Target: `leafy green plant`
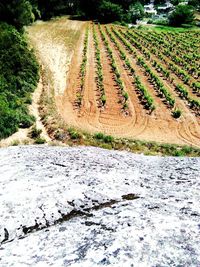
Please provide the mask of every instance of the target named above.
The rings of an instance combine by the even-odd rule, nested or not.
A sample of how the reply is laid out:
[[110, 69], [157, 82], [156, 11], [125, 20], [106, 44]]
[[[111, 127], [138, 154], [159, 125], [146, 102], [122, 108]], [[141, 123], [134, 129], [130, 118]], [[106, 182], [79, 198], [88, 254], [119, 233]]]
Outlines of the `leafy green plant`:
[[181, 110], [177, 108], [178, 109], [175, 109], [172, 113], [174, 118], [178, 118], [181, 117], [182, 113], [182, 111]]
[[112, 136], [108, 135], [106, 135], [106, 137], [105, 135], [103, 139], [105, 143], [110, 143], [114, 141], [114, 138]]
[[46, 140], [44, 138], [38, 137], [36, 138], [34, 143], [37, 144], [42, 144], [46, 143]]
[[69, 128], [68, 131], [69, 134], [71, 139], [74, 140], [80, 139], [81, 138], [81, 134], [77, 132], [74, 128]]
[[104, 134], [102, 133], [97, 133], [94, 135], [95, 139], [99, 140], [103, 140], [104, 138]]
[[4, 23], [0, 23], [0, 139], [5, 138], [17, 131], [19, 127], [24, 128], [30, 127], [34, 122], [34, 117], [29, 115], [28, 109], [27, 105], [31, 103], [31, 94], [36, 87], [39, 79], [39, 67], [32, 50], [30, 50], [23, 35], [18, 32], [15, 28]]
[[35, 125], [34, 125], [30, 131], [29, 136], [34, 139], [39, 138], [41, 133], [42, 133], [42, 130], [41, 129], [37, 129]]
[[106, 103], [106, 96], [104, 95], [102, 95], [101, 100], [103, 105], [107, 104]]

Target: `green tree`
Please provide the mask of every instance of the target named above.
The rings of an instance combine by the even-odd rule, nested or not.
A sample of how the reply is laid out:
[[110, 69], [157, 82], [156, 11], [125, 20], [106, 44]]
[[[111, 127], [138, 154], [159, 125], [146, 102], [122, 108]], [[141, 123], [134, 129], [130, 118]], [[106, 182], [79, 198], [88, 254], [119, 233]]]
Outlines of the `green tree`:
[[136, 2], [136, 3], [130, 6], [129, 9], [128, 16], [129, 14], [129, 21], [133, 23], [136, 23], [137, 20], [143, 18], [144, 14], [144, 8], [140, 2]]
[[0, 0], [0, 17], [1, 21], [4, 21], [15, 26], [17, 29], [21, 29], [24, 25], [28, 25], [32, 23], [34, 20], [34, 16], [31, 3], [29, 1], [25, 0]]
[[171, 14], [169, 17], [169, 24], [172, 26], [181, 26], [183, 24], [189, 24], [193, 23], [195, 18], [194, 14], [194, 10], [192, 6], [188, 5], [177, 5], [175, 9]]
[[190, 5], [199, 10], [200, 10], [200, 1], [198, 0], [189, 0], [188, 3]]
[[99, 13], [98, 15], [99, 19], [104, 21], [105, 22], [117, 21], [121, 21], [123, 16], [123, 10], [121, 6], [117, 4], [111, 3], [110, 1], [104, 0], [102, 2], [99, 7]]

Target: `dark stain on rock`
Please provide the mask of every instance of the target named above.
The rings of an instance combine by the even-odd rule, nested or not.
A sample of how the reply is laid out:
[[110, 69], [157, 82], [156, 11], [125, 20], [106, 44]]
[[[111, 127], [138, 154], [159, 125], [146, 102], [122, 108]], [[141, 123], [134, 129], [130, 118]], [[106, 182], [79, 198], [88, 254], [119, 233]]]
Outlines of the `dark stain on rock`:
[[122, 199], [125, 200], [134, 200], [139, 198], [140, 197], [132, 193], [128, 193], [130, 194], [122, 195]]
[[[112, 199], [108, 201], [103, 203], [99, 203], [90, 208], [84, 208], [81, 210], [74, 209], [70, 212], [66, 214], [62, 213], [59, 209], [58, 212], [61, 216], [60, 218], [56, 220], [51, 224], [49, 222], [46, 218], [46, 215], [41, 205], [39, 208], [43, 213], [43, 217], [45, 221], [45, 225], [39, 224], [41, 223], [38, 224], [37, 220], [35, 220], [35, 224], [31, 226], [20, 225], [22, 226], [19, 229], [21, 228], [24, 235], [46, 229], [52, 226], [54, 226], [78, 217], [84, 217], [82, 216], [88, 217], [88, 218], [93, 216], [92, 211], [96, 211], [99, 210], [106, 208], [115, 208], [112, 206], [122, 201]], [[124, 195], [122, 196], [122, 200], [133, 200], [138, 198], [140, 197], [136, 195], [131, 193], [130, 194]], [[14, 240], [9, 240], [9, 234], [6, 228], [4, 229], [5, 235], [5, 237], [1, 244], [13, 241]], [[113, 231], [113, 229], [109, 228], [105, 225], [99, 225], [105, 230]], [[86, 225], [90, 226], [95, 223], [90, 222], [86, 222]], [[71, 203], [67, 203], [73, 206], [73, 200]], [[64, 228], [60, 228], [61, 232], [63, 230], [64, 232]], [[23, 236], [20, 237], [23, 238]]]
[[1, 242], [1, 244], [2, 244], [9, 240], [9, 233], [7, 229], [5, 227], [4, 230], [4, 238]]

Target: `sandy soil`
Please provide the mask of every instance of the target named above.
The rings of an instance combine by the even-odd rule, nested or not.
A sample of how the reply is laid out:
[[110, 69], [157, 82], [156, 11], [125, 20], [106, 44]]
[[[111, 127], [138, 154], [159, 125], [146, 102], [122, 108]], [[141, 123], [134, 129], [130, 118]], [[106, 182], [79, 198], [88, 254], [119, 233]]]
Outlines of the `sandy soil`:
[[[173, 85], [164, 80], [163, 81], [166, 86], [176, 99], [177, 104], [183, 111], [183, 116], [177, 120], [173, 119], [170, 111], [158, 96], [153, 87], [144, 73], [137, 65], [134, 59], [127, 51], [127, 55], [135, 68], [136, 74], [140, 76], [142, 81], [148, 88], [155, 100], [157, 108], [152, 114], [145, 110], [139, 101], [137, 93], [134, 87], [132, 78], [124, 67], [124, 65], [115, 46], [109, 40], [109, 44], [113, 49], [113, 53], [118, 67], [121, 73], [125, 88], [129, 95], [129, 115], [126, 115], [122, 112], [119, 100], [118, 90], [112, 73], [108, 56], [97, 27], [96, 28], [99, 40], [99, 45], [101, 52], [101, 59], [103, 67], [104, 81], [105, 91], [107, 99], [106, 107], [101, 109], [98, 102], [99, 95], [96, 83], [96, 69], [95, 54], [92, 31], [92, 26], [90, 22], [81, 22], [62, 18], [62, 19], [39, 23], [29, 27], [29, 37], [45, 69], [49, 74], [49, 82], [53, 87], [58, 112], [69, 126], [73, 126], [91, 132], [102, 132], [119, 137], [125, 137], [166, 143], [187, 144], [200, 147], [200, 127], [199, 120], [183, 101], [179, 98], [174, 90]], [[87, 24], [90, 28], [89, 35], [89, 46], [87, 59], [85, 88], [83, 94], [83, 100], [80, 109], [75, 104], [77, 91], [80, 86], [80, 67], [82, 59], [83, 43]]]

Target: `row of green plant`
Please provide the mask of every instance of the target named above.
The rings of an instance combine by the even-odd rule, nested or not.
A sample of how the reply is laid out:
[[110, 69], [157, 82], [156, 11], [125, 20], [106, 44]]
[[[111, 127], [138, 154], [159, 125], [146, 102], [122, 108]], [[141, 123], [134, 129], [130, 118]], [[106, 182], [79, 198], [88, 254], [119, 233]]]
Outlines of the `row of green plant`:
[[200, 36], [198, 32], [191, 31], [189, 32], [183, 33], [179, 33], [173, 34], [175, 33], [168, 32], [164, 34], [159, 34], [154, 31], [153, 30], [151, 37], [155, 37], [160, 44], [164, 43], [166, 47], [168, 47], [169, 51], [173, 52], [174, 53], [179, 57], [181, 57], [185, 61], [191, 65], [197, 65], [200, 58], [200, 54], [198, 54], [199, 50], [199, 44], [197, 40], [198, 40]]
[[193, 82], [192, 84], [193, 92], [200, 94], [200, 82]]
[[100, 54], [101, 55], [99, 47], [99, 41], [93, 24], [93, 34], [95, 50], [96, 63], [97, 67], [97, 84], [98, 88], [100, 91], [101, 97], [100, 95], [100, 100], [102, 105], [105, 106], [106, 102], [106, 98], [104, 84], [103, 72], [102, 69], [101, 58]]
[[143, 58], [139, 57], [138, 58], [138, 64], [143, 67], [151, 80], [154, 86], [159, 92], [162, 98], [163, 97], [164, 97], [166, 101], [169, 105], [172, 109], [173, 108], [175, 104], [175, 100], [170, 93], [167, 88], [166, 88], [161, 80], [151, 69], [145, 62]]
[[[171, 97], [166, 88], [164, 88], [163, 84], [159, 78], [157, 77], [153, 77], [155, 76], [155, 72], [154, 75], [151, 70], [145, 63], [144, 59], [140, 58], [139, 61], [141, 61], [140, 64], [141, 62], [144, 68], [145, 66], [146, 71], [150, 74], [151, 78], [153, 78], [154, 82], [156, 82], [159, 88], [161, 88], [161, 90], [167, 100], [167, 101], [170, 105], [170, 106], [174, 107], [175, 102], [174, 101]], [[160, 64], [158, 63], [154, 60], [152, 60], [152, 66], [157, 70], [162, 71], [162, 72], [165, 76], [165, 77], [169, 78], [170, 73]], [[189, 97], [187, 97], [186, 100], [187, 100], [190, 107], [192, 109], [198, 112], [199, 104], [199, 100]], [[132, 37], [128, 37], [128, 40], [132, 41], [135, 45], [136, 43], [136, 41], [131, 39], [133, 38]], [[177, 86], [179, 87], [180, 86], [183, 88], [185, 87], [182, 85], [174, 85], [177, 90]], [[179, 96], [181, 96], [180, 91], [179, 92]], [[188, 93], [187, 89], [185, 89], [187, 92]], [[125, 36], [127, 35], [125, 34], [124, 34]], [[170, 80], [173, 81], [173, 79]], [[142, 50], [141, 52], [143, 52]], [[195, 84], [196, 86], [196, 83]]]
[[[185, 98], [188, 102], [191, 108], [197, 110], [199, 106], [199, 101], [192, 98], [188, 96], [189, 94], [188, 90], [182, 85], [181, 84], [176, 84], [175, 86], [177, 92], [178, 90], [179, 95], [181, 98]], [[170, 72], [169, 72], [160, 64], [156, 61], [154, 59], [152, 62], [153, 67], [159, 72], [161, 71], [163, 75], [167, 78], [169, 78], [170, 81], [173, 82], [173, 79], [170, 79]], [[196, 92], [200, 92], [195, 88], [198, 87], [198, 83], [195, 83], [194, 87], [193, 88]], [[199, 85], [199, 91], [200, 89], [200, 83]]]
[[155, 60], [152, 60], [151, 63], [154, 68], [159, 72], [161, 72], [164, 76], [165, 78], [169, 79], [170, 77], [170, 71], [165, 69], [164, 67]]
[[[143, 44], [147, 41], [152, 44], [156, 45], [157, 49], [165, 56], [181, 68], [185, 70], [187, 73], [187, 75], [191, 75], [195, 78], [198, 78], [199, 75], [200, 77], [199, 66], [194, 57], [194, 54], [193, 52], [190, 56], [190, 62], [186, 61], [183, 55], [187, 52], [182, 52], [177, 55], [177, 51], [179, 50], [179, 45], [175, 47], [177, 49], [173, 49], [170, 42], [165, 41], [164, 42], [160, 36], [150, 35], [143, 31], [129, 31], [128, 34], [133, 34], [134, 38], [141, 38], [137, 40], [144, 43]], [[194, 58], [194, 62], [193, 59], [193, 57]]]
[[[165, 58], [161, 52], [157, 49], [157, 46], [155, 49], [155, 45], [149, 44], [143, 39], [142, 38], [138, 40], [137, 36], [136, 36], [131, 32], [126, 33], [126, 32], [121, 31], [122, 34], [135, 46], [142, 52], [147, 60], [150, 60], [151, 56], [150, 52], [156, 56], [168, 66], [169, 70], [168, 69], [160, 68], [160, 69], [166, 77], [166, 74], [167, 76], [170, 69], [178, 78], [179, 78], [186, 84], [190, 85], [191, 81], [191, 77], [183, 70], [175, 64], [174, 63], [169, 61], [167, 57]], [[144, 45], [146, 48], [146, 49], [143, 47]], [[160, 64], [159, 64], [160, 66], [162, 65]], [[196, 85], [195, 83], [194, 87]], [[150, 51], [149, 53], [148, 50]]]
[[190, 97], [187, 89], [182, 85], [178, 84], [177, 86], [176, 84], [176, 89], [179, 93], [179, 94], [182, 98], [187, 100], [191, 108], [197, 111], [198, 114], [200, 114], [200, 101], [198, 99], [194, 99]]
[[120, 94], [123, 99], [122, 102], [124, 111], [128, 109], [128, 101], [129, 97], [127, 92], [125, 91], [125, 87], [123, 82], [121, 78], [121, 75], [116, 64], [115, 58], [114, 58], [112, 50], [109, 45], [108, 41], [103, 31], [102, 30], [101, 26], [99, 24], [99, 29], [101, 36], [102, 39], [105, 45], [111, 63], [110, 64], [112, 68], [112, 70], [115, 76], [115, 80], [120, 90]]
[[184, 81], [184, 83], [189, 84], [194, 80], [195, 76], [198, 78], [198, 73], [200, 74], [198, 65], [199, 64], [195, 63], [192, 65], [191, 61], [189, 64], [182, 56], [184, 53], [181, 54], [182, 58], [179, 57], [175, 55], [170, 50], [169, 45], [167, 45], [161, 41], [160, 42], [159, 37], [156, 38], [153, 36], [144, 32], [138, 31], [128, 31], [127, 34], [129, 34], [131, 37], [142, 45], [149, 49], [151, 48], [153, 53], [158, 55], [162, 60], [165, 60], [165, 63], [169, 65], [170, 69]]
[[136, 76], [135, 79], [135, 83], [136, 87], [141, 93], [143, 101], [145, 101], [146, 108], [152, 111], [155, 110], [155, 106], [154, 101], [152, 97], [149, 93], [147, 89], [145, 87], [141, 82], [139, 76]]
[[150, 59], [150, 56], [147, 51], [148, 50], [153, 54], [155, 55], [168, 66], [169, 70], [170, 70], [179, 78], [187, 84], [189, 84], [190, 80], [190, 76], [183, 70], [171, 61], [170, 61], [168, 57], [165, 56], [162, 52], [162, 50], [158, 49], [157, 45], [155, 45], [155, 43], [148, 41], [150, 40], [146, 41], [145, 38], [148, 39], [150, 38], [147, 36], [139, 38], [135, 33], [129, 31], [127, 32], [123, 32], [123, 33], [127, 39], [139, 49], [144, 55], [147, 59]]
[[77, 93], [76, 97], [77, 97], [76, 101], [79, 107], [81, 106], [82, 102], [84, 86], [85, 86], [86, 69], [87, 61], [88, 42], [89, 30], [89, 28], [87, 27], [84, 40], [84, 44], [82, 57], [82, 61], [80, 69], [80, 90], [77, 91]]
[[[164, 97], [169, 106], [172, 108], [175, 106], [175, 100], [165, 87], [162, 82], [159, 78], [148, 66], [145, 62], [143, 58], [141, 57], [136, 57], [137, 59], [138, 64], [145, 69], [146, 74], [148, 75], [157, 91], [158, 91], [161, 97]], [[124, 42], [124, 38], [118, 32], [117, 36], [120, 40], [121, 41], [126, 45], [127, 42]], [[116, 30], [112, 30], [115, 32], [116, 32]], [[129, 49], [128, 46], [127, 48]], [[129, 51], [130, 53], [130, 50]]]
[[110, 30], [106, 26], [106, 31], [111, 40], [115, 45], [119, 52], [121, 58], [124, 62], [125, 66], [130, 72], [134, 79], [134, 83], [139, 93], [143, 103], [144, 103], [145, 107], [146, 108], [152, 111], [156, 108], [155, 107], [154, 101], [152, 97], [149, 93], [147, 89], [145, 87], [141, 82], [138, 76], [135, 75], [135, 71], [126, 55], [125, 51], [121, 48], [120, 44], [116, 41], [116, 39]]

